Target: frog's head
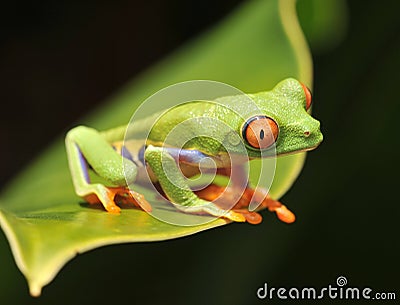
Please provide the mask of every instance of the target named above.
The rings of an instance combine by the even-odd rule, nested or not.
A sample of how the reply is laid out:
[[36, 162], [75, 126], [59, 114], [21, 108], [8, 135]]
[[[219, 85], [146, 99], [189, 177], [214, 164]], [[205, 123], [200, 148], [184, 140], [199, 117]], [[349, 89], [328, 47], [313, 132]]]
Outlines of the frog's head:
[[241, 128], [242, 136], [248, 148], [249, 156], [256, 156], [261, 151], [266, 151], [275, 145], [276, 154], [279, 155], [311, 150], [317, 147], [321, 142], [323, 138], [320, 128], [320, 123], [310, 115], [309, 111], [311, 104], [311, 92], [305, 85], [294, 79], [289, 78], [277, 84], [273, 90], [256, 94], [250, 95], [261, 111], [259, 115], [253, 116], [247, 119]]

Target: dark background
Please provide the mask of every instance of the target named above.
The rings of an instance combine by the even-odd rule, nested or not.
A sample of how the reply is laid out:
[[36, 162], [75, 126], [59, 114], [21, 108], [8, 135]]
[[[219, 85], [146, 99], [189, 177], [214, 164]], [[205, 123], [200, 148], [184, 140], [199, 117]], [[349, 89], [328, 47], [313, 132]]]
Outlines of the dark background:
[[[351, 286], [369, 286], [375, 291], [396, 291], [399, 299], [398, 283], [400, 247], [398, 238], [400, 209], [398, 196], [399, 174], [398, 158], [400, 99], [400, 25], [398, 1], [348, 1], [349, 22], [347, 34], [339, 44], [328, 49], [312, 48], [314, 60], [314, 115], [321, 121], [325, 140], [318, 150], [309, 154], [306, 165], [299, 179], [282, 200], [290, 203], [299, 218], [295, 225], [287, 226], [278, 222], [273, 215], [264, 214], [264, 223], [258, 226], [234, 225], [167, 242], [106, 247], [82, 255], [68, 264], [50, 285], [44, 288], [43, 295], [39, 300], [29, 298], [25, 280], [16, 268], [7, 276], [18, 277], [18, 286], [8, 288], [16, 302], [71, 304], [76, 303], [129, 303], [222, 304], [258, 304], [254, 291], [266, 281], [276, 287], [328, 286], [340, 275], [346, 276]], [[1, 120], [0, 125], [1, 163], [0, 186], [15, 175], [57, 136], [69, 129], [78, 118], [86, 114], [127, 81], [230, 12], [241, 1], [201, 1], [197, 2], [152, 0], [139, 3], [128, 1], [88, 1], [79, 4], [67, 1], [9, 2], [1, 8], [0, 83]], [[264, 252], [276, 252], [276, 261], [264, 261]], [[263, 265], [277, 265], [273, 274], [264, 274]], [[273, 233], [278, 231], [286, 239], [276, 240]], [[1, 263], [13, 264], [10, 253]], [[306, 23], [307, 13], [301, 16]]]

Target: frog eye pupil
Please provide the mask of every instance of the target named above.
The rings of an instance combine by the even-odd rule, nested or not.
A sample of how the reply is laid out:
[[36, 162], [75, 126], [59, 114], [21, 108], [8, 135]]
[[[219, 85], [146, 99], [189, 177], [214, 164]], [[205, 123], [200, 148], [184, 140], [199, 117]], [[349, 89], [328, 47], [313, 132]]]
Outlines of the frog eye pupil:
[[265, 130], [261, 129], [260, 134], [260, 139], [263, 140], [264, 138], [264, 131]]

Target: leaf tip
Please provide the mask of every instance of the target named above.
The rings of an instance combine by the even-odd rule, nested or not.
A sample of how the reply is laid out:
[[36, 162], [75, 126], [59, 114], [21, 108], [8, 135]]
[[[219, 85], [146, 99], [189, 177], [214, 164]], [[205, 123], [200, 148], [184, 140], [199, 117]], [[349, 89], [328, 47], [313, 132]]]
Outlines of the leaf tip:
[[36, 283], [29, 283], [29, 291], [31, 296], [34, 297], [40, 297], [42, 289], [42, 285], [40, 285]]

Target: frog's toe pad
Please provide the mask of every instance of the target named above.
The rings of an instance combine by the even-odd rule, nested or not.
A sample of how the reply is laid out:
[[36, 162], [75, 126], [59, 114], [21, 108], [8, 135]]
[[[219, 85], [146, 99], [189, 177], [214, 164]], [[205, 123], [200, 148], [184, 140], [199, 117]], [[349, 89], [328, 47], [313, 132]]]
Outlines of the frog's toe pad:
[[152, 208], [150, 204], [145, 198], [142, 194], [132, 191], [130, 191], [130, 194], [134, 200], [143, 210], [147, 212], [151, 212], [152, 210]]
[[292, 223], [294, 222], [296, 218], [293, 212], [291, 212], [285, 205], [281, 205], [283, 206], [277, 208], [274, 210], [278, 218], [283, 222], [288, 223]]
[[232, 210], [230, 211], [229, 211], [224, 215], [222, 216], [236, 222], [244, 222], [248, 219], [244, 216], [244, 214], [236, 212]]
[[262, 216], [257, 212], [251, 212], [246, 209], [234, 209], [235, 212], [239, 213], [243, 216], [245, 220], [243, 221], [246, 221], [251, 224], [260, 224], [262, 221]]

